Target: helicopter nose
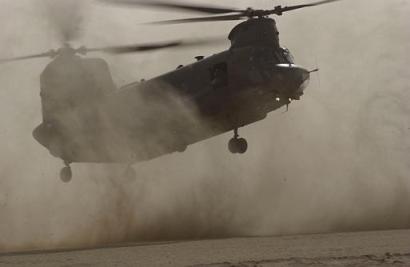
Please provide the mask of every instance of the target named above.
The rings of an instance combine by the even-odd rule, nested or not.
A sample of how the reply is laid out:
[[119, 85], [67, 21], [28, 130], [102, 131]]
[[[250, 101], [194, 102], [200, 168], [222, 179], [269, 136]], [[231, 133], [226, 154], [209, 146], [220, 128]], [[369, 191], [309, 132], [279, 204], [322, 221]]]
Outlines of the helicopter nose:
[[279, 64], [275, 66], [275, 73], [279, 80], [283, 86], [280, 93], [283, 94], [292, 99], [299, 100], [304, 93], [304, 91], [307, 87], [309, 83], [310, 79], [310, 72], [302, 67], [292, 64]]
[[310, 81], [310, 72], [307, 70], [303, 68], [300, 68], [299, 71], [299, 85], [297, 89], [294, 94], [295, 99], [300, 99], [300, 95], [301, 97], [303, 95], [305, 90], [308, 86]]

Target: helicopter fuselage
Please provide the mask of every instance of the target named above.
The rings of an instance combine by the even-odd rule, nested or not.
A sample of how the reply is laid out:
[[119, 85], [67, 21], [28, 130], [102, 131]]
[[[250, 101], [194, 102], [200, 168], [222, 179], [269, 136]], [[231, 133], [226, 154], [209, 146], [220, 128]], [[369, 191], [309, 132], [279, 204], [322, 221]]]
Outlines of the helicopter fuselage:
[[70, 115], [52, 116], [52, 119], [44, 120], [53, 113], [52, 109], [45, 112], [43, 104], [43, 124], [35, 130], [34, 135], [37, 140], [49, 149], [51, 153], [67, 162], [114, 162], [131, 163], [147, 160], [178, 151], [182, 152], [190, 145], [223, 133], [231, 131], [263, 119], [270, 112], [290, 104], [291, 100], [300, 100], [309, 79], [309, 72], [303, 68], [294, 64], [292, 56], [288, 50], [280, 47], [275, 21], [263, 18], [250, 20], [238, 25], [230, 34], [232, 45], [228, 50], [206, 58], [197, 57], [197, 62], [186, 66], [180, 66], [175, 70], [146, 81], [133, 83], [112, 92], [104, 93], [104, 97], [94, 101], [84, 98], [82, 104], [71, 110]]

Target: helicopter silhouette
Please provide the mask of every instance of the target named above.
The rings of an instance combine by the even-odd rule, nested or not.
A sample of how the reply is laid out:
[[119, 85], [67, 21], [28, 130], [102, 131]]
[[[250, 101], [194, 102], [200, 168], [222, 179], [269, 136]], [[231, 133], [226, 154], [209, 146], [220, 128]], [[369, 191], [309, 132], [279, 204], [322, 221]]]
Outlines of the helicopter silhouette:
[[[41, 75], [41, 93], [43, 121], [33, 132], [34, 138], [55, 156], [62, 159], [66, 166], [61, 170], [60, 178], [67, 183], [72, 177], [71, 163], [127, 163], [126, 176], [136, 176], [131, 164], [152, 159], [175, 152], [183, 152], [190, 145], [227, 132], [234, 132], [228, 143], [230, 153], [243, 154], [249, 149], [247, 140], [239, 136], [239, 128], [264, 119], [268, 113], [283, 107], [287, 107], [295, 100], [300, 100], [308, 85], [311, 73], [319, 70], [308, 70], [296, 64], [290, 51], [280, 45], [279, 34], [275, 20], [269, 17], [298, 9], [339, 1], [331, 0], [286, 7], [278, 6], [271, 10], [238, 9], [155, 1], [105, 0], [103, 2], [113, 5], [134, 6], [186, 10], [209, 14], [213, 16], [154, 22], [154, 24], [163, 24], [239, 20], [245, 20], [233, 28], [229, 35], [231, 46], [226, 50], [208, 57], [196, 56], [196, 62], [176, 69], [146, 81], [132, 83], [117, 89], [113, 81], [105, 60], [79, 56], [90, 52], [127, 53], [206, 44], [196, 41], [176, 41], [154, 44], [96, 48], [73, 48], [67, 44], [58, 50], [54, 50], [41, 54], [10, 59], [5, 61], [44, 57], [53, 58]], [[195, 112], [195, 119], [187, 115], [181, 106]]]

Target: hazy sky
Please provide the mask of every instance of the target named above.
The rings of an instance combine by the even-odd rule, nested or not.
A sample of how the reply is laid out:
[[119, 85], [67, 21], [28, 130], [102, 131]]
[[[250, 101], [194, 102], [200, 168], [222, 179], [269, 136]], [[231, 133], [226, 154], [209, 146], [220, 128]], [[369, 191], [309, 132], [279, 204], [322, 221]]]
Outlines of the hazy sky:
[[[39, 75], [50, 60], [43, 59], [0, 65], [1, 136], [0, 147], [0, 250], [39, 247], [96, 245], [101, 242], [148, 239], [190, 238], [231, 235], [273, 234], [403, 227], [410, 227], [410, 137], [410, 68], [410, 30], [409, 26], [410, 0], [346, 0], [333, 4], [294, 12], [277, 19], [282, 43], [292, 51], [298, 63], [309, 69], [320, 67], [320, 74], [314, 75], [303, 99], [292, 104], [288, 113], [274, 112], [265, 120], [240, 130], [241, 136], [248, 138], [250, 149], [244, 156], [231, 155], [225, 146], [232, 134], [223, 135], [190, 147], [185, 153], [171, 155], [135, 166], [139, 179], [130, 184], [117, 178], [122, 168], [91, 164], [73, 164], [74, 178], [71, 184], [62, 184], [57, 176], [63, 163], [34, 141], [30, 133], [41, 121], [39, 90]], [[60, 37], [53, 24], [80, 20], [77, 45], [97, 46], [196, 37], [227, 35], [236, 22], [222, 22], [186, 25], [144, 26], [141, 22], [190, 16], [182, 13], [120, 8], [98, 5], [85, 1], [1, 0], [0, 21], [2, 28], [0, 35], [0, 58], [42, 52], [59, 46]], [[228, 44], [220, 46], [125, 56], [102, 56], [109, 63], [114, 79], [118, 85], [153, 76], [190, 62], [198, 55], [209, 55], [227, 48]], [[204, 1], [236, 7], [246, 7], [253, 3], [254, 7], [268, 8], [273, 6], [270, 0], [248, 1]], [[275, 4], [288, 4], [297, 2], [275, 0]]]

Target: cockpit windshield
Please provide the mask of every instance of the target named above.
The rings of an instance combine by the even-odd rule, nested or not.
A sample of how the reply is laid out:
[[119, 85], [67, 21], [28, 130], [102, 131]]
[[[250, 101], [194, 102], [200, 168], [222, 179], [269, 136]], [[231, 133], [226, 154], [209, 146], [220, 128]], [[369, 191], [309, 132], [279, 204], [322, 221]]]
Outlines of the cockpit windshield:
[[294, 58], [290, 51], [286, 48], [282, 48], [283, 50], [283, 54], [287, 61], [290, 63], [294, 64]]
[[288, 49], [286, 48], [282, 48], [282, 47], [278, 49], [275, 54], [277, 59], [280, 62], [278, 63], [294, 64], [294, 59], [292, 55]]

